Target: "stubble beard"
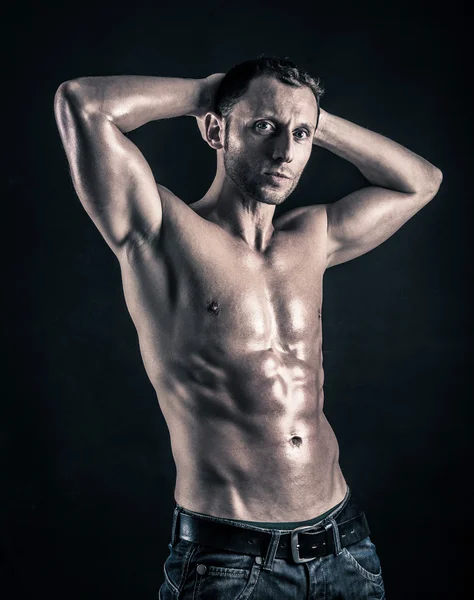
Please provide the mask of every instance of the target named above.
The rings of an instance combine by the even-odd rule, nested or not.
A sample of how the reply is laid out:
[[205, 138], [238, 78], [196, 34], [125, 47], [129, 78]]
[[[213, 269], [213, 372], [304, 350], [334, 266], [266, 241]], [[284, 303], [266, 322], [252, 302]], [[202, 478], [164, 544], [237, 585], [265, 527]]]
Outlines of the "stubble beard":
[[297, 184], [297, 180], [293, 180], [291, 186], [283, 192], [275, 187], [273, 192], [269, 187], [263, 188], [261, 175], [255, 180], [249, 178], [249, 174], [252, 172], [251, 167], [241, 161], [238, 155], [233, 152], [229, 144], [227, 136], [224, 141], [224, 166], [226, 174], [244, 195], [256, 201], [271, 205], [278, 205], [284, 202], [293, 191]]

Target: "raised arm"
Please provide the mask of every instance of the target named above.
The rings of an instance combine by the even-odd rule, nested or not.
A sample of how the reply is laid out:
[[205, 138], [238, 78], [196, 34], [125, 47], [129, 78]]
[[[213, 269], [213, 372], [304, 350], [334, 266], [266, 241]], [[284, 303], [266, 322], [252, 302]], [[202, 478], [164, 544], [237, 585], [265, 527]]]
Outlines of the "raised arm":
[[145, 239], [159, 235], [162, 221], [162, 206], [159, 189], [147, 162], [138, 148], [124, 134], [137, 128], [150, 121], [186, 115], [199, 116], [202, 111], [201, 104], [207, 101], [206, 79], [190, 79], [144, 76], [107, 76], [103, 77], [86, 77], [68, 81], [60, 85], [56, 93], [54, 107], [57, 124], [67, 157], [74, 187], [85, 209], [117, 257], [130, 241]]
[[420, 156], [385, 137], [341, 118], [321, 110], [320, 122], [313, 139], [313, 143], [329, 150], [354, 164], [372, 185], [356, 191], [333, 203], [325, 205], [327, 216], [327, 267], [333, 266], [360, 256], [384, 242], [436, 195], [442, 180], [442, 172]]

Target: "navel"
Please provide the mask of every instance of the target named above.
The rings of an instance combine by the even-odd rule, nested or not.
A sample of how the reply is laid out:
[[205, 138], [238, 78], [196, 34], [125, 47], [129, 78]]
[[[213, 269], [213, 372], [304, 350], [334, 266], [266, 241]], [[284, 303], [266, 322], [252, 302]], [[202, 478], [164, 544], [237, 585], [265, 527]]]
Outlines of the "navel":
[[207, 308], [208, 312], [212, 314], [213, 315], [218, 315], [220, 311], [220, 308], [218, 302], [214, 300], [213, 300], [208, 303]]
[[302, 438], [298, 436], [293, 436], [290, 441], [291, 444], [296, 447], [300, 447], [302, 444]]

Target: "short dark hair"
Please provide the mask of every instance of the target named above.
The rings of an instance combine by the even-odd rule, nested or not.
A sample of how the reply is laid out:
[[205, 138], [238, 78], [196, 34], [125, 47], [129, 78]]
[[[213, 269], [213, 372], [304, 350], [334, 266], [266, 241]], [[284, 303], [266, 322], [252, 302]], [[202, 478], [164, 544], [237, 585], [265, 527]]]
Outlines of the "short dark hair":
[[316, 127], [319, 121], [320, 107], [320, 99], [325, 91], [319, 79], [313, 77], [294, 63], [286, 58], [262, 56], [237, 64], [228, 71], [222, 80], [216, 92], [215, 99], [215, 111], [220, 117], [227, 118], [235, 105], [247, 90], [251, 81], [256, 78], [265, 75], [271, 76], [284, 83], [293, 87], [307, 86], [311, 89], [316, 99], [318, 111]]

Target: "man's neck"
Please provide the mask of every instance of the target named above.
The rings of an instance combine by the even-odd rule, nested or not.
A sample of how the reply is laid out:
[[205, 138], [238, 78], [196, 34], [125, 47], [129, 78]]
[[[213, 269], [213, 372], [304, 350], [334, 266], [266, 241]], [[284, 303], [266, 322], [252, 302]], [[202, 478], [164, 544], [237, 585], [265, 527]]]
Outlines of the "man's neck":
[[243, 240], [249, 248], [257, 252], [264, 252], [271, 243], [274, 233], [273, 221], [272, 220], [275, 210], [275, 206], [256, 202], [256, 206], [245, 206], [241, 203], [237, 201], [231, 201], [221, 199], [216, 202], [213, 210], [208, 214], [207, 219], [217, 224], [230, 234]]
[[267, 204], [253, 199], [244, 194], [225, 173], [224, 166], [218, 159], [216, 175], [212, 184], [206, 194], [199, 202], [199, 207], [203, 209], [203, 216], [208, 220], [217, 224], [231, 235], [241, 239], [253, 250], [257, 252], [264, 252], [270, 244], [274, 234], [273, 219], [276, 206], [271, 204]]

